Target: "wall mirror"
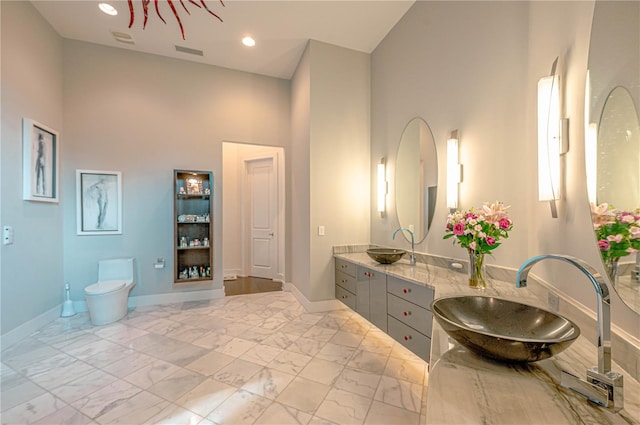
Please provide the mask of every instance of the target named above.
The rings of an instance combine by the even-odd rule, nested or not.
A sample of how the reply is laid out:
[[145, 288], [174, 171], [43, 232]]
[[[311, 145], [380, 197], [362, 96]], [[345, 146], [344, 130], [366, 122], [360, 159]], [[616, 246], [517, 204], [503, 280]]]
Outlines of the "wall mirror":
[[[397, 153], [395, 169], [395, 201], [399, 226], [412, 230], [416, 244], [424, 241], [428, 233], [433, 218], [437, 193], [437, 159], [435, 141], [428, 125], [423, 119], [416, 117], [407, 124], [402, 133]], [[411, 240], [406, 232], [402, 232], [406, 239]]]
[[[640, 207], [640, 127], [637, 106], [640, 99], [640, 2], [614, 1], [596, 1], [594, 11], [588, 61], [589, 73], [586, 104], [587, 111], [585, 155], [589, 200], [597, 205], [606, 203], [621, 211], [631, 211]], [[635, 273], [639, 253], [619, 257], [616, 276], [607, 268], [610, 284], [631, 309], [640, 315], [640, 280]]]

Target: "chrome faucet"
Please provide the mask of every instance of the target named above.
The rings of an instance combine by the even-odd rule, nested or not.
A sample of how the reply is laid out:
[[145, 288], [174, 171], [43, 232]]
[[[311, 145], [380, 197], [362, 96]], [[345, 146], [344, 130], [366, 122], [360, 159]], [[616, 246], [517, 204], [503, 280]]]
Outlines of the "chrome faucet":
[[553, 259], [567, 262], [577, 268], [584, 273], [592, 284], [597, 294], [597, 335], [598, 365], [586, 370], [587, 382], [564, 370], [561, 374], [561, 385], [578, 393], [595, 403], [616, 412], [624, 408], [623, 385], [623, 375], [611, 371], [611, 344], [610, 321], [610, 299], [608, 287], [601, 274], [582, 260], [570, 256], [547, 254], [528, 259], [520, 267], [516, 276], [516, 288], [527, 287], [527, 278], [532, 266], [544, 259]]
[[411, 236], [411, 248], [412, 250], [409, 258], [410, 260], [410, 265], [415, 267], [416, 263], [416, 259], [414, 247], [414, 235], [412, 231], [406, 228], [401, 227], [396, 230], [393, 234], [392, 239], [395, 239], [396, 234], [400, 231], [408, 231]]

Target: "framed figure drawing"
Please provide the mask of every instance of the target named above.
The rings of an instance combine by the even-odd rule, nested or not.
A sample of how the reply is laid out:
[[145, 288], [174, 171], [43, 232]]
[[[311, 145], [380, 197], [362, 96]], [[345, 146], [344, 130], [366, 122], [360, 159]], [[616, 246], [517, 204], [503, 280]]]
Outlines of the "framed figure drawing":
[[105, 235], [122, 234], [122, 183], [121, 172], [115, 171], [76, 170], [77, 235]]
[[59, 184], [58, 180], [59, 172], [59, 133], [49, 127], [27, 118], [23, 118], [23, 200], [33, 201], [59, 203]]

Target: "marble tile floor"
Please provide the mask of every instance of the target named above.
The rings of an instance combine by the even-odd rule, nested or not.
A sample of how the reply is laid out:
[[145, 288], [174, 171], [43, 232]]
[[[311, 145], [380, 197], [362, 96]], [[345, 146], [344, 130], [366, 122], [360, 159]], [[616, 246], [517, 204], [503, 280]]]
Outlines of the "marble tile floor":
[[308, 314], [288, 291], [233, 296], [215, 300], [135, 308], [119, 322], [99, 327], [92, 326], [86, 312], [67, 319], [60, 318], [1, 352], [1, 424], [279, 424], [424, 424], [428, 372], [427, 364], [350, 309]]

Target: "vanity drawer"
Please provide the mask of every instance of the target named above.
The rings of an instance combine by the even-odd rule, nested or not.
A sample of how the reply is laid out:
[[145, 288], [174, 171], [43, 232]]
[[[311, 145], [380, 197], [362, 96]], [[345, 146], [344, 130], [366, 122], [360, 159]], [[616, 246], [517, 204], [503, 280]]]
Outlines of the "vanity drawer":
[[429, 309], [434, 297], [434, 293], [433, 289], [407, 282], [388, 275], [387, 284], [387, 291], [392, 294], [403, 299], [423, 307], [424, 308]]
[[335, 297], [344, 304], [351, 309], [355, 311], [356, 309], [356, 296], [352, 293], [346, 290], [340, 286], [336, 285], [335, 288]]
[[340, 271], [354, 277], [356, 277], [356, 264], [347, 261], [336, 257], [335, 261], [335, 265], [336, 271]]
[[432, 315], [431, 311], [404, 300], [392, 294], [387, 294], [387, 306], [389, 315], [424, 334], [424, 335], [431, 336], [432, 332]]
[[336, 269], [335, 274], [335, 284], [338, 285], [354, 294], [356, 293], [356, 278]]
[[379, 274], [378, 272], [371, 269], [360, 266], [358, 266], [357, 269], [357, 279], [360, 281], [365, 281], [374, 280], [380, 277], [384, 277], [384, 274]]
[[430, 346], [431, 342], [430, 338], [399, 321], [392, 316], [388, 316], [388, 334], [397, 341], [421, 358], [428, 362], [430, 354]]

